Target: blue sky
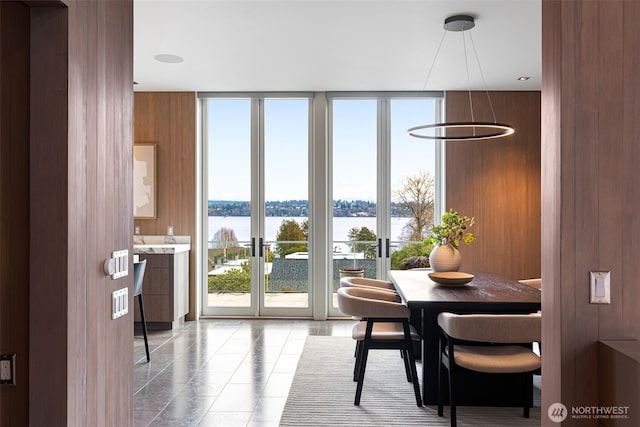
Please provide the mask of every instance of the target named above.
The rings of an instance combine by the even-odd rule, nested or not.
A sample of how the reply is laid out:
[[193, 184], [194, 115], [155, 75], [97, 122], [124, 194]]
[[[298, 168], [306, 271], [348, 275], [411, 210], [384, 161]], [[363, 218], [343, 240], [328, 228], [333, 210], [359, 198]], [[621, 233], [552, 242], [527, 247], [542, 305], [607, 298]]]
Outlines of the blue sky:
[[[265, 101], [265, 194], [267, 200], [308, 199], [307, 159], [308, 151], [308, 101], [304, 99], [273, 99]], [[334, 199], [376, 201], [376, 100], [335, 100], [333, 107], [333, 145]], [[249, 200], [251, 167], [250, 160], [250, 99], [216, 99], [209, 101], [207, 130], [209, 142], [208, 162], [209, 186], [208, 193], [209, 199], [236, 200]], [[392, 189], [396, 188], [404, 177], [426, 170], [435, 173], [435, 150], [433, 141], [406, 136], [406, 128], [434, 121], [434, 102], [426, 100], [403, 99], [391, 101], [391, 175]]]

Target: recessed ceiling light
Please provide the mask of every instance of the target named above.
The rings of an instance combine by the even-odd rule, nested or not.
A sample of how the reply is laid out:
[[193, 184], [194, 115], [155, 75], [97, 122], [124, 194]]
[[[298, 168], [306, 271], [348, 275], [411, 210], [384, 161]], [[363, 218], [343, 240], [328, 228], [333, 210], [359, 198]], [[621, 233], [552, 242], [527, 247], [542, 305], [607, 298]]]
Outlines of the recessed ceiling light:
[[530, 79], [530, 77], [528, 76], [521, 76], [516, 79], [519, 81], [525, 81]]
[[170, 54], [159, 54], [154, 56], [154, 59], [160, 62], [167, 63], [180, 63], [184, 61], [185, 60], [181, 57], [176, 55]]

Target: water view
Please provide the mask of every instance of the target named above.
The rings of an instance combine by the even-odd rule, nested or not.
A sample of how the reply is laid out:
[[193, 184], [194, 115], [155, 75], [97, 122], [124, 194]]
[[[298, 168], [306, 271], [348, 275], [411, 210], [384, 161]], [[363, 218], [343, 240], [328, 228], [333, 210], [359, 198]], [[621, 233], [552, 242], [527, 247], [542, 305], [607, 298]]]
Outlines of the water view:
[[[244, 216], [210, 216], [208, 219], [208, 241], [212, 241], [215, 233], [223, 227], [234, 231], [238, 241], [250, 241], [251, 237], [250, 222], [250, 217]], [[335, 217], [333, 220], [333, 241], [348, 241], [348, 231], [354, 227], [366, 227], [375, 233], [376, 229], [376, 217]], [[265, 239], [268, 241], [275, 241], [278, 230], [283, 221], [292, 219], [300, 223], [306, 220], [306, 217], [265, 217]], [[411, 218], [391, 217], [391, 235], [392, 239], [399, 239], [403, 228]]]

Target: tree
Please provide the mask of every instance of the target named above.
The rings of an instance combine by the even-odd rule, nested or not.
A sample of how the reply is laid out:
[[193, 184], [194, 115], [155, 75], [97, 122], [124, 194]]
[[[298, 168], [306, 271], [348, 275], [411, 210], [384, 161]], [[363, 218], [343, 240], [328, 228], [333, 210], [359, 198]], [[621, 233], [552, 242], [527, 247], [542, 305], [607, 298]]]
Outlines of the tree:
[[213, 239], [215, 243], [216, 247], [223, 249], [224, 254], [224, 258], [227, 258], [227, 249], [232, 247], [236, 247], [238, 242], [236, 235], [234, 230], [226, 227], [222, 227], [214, 234]]
[[[375, 244], [377, 236], [374, 232], [365, 226], [361, 228], [357, 227], [351, 228], [348, 233], [348, 238], [352, 243], [352, 252], [356, 253], [359, 252], [363, 252], [365, 258], [372, 259], [376, 257], [376, 249]], [[357, 243], [362, 242], [364, 243]]]
[[417, 175], [405, 178], [398, 189], [395, 194], [399, 204], [411, 214], [411, 220], [407, 223], [403, 229], [401, 239], [411, 241], [423, 241], [429, 233], [429, 229], [433, 225], [435, 198], [435, 181], [432, 175], [424, 171], [420, 171]]
[[285, 243], [278, 243], [275, 251], [282, 259], [288, 254], [296, 252], [307, 251], [308, 249], [307, 245], [299, 242], [305, 242], [307, 239], [303, 231], [303, 227], [292, 219], [289, 220], [283, 220], [276, 235], [276, 241]]

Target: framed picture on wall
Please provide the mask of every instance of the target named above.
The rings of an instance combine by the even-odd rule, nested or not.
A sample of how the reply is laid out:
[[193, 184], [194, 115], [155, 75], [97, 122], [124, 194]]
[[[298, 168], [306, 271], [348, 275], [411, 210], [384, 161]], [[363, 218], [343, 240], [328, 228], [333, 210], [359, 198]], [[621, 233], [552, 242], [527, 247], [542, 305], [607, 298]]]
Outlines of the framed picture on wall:
[[156, 143], [134, 143], [133, 179], [134, 218], [139, 219], [156, 219], [156, 212]]

